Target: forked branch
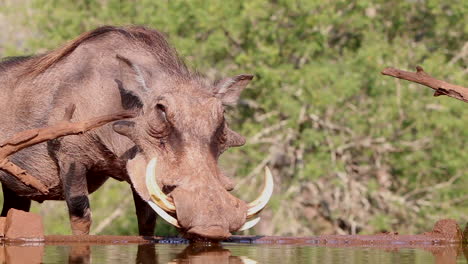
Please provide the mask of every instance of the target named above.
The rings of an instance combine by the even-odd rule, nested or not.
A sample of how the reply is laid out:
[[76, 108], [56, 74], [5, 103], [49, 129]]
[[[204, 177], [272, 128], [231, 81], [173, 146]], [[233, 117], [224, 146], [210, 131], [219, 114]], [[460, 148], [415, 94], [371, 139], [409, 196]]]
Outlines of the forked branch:
[[463, 87], [458, 85], [451, 84], [434, 78], [425, 72], [422, 67], [418, 66], [416, 68], [417, 72], [408, 72], [393, 68], [386, 68], [381, 72], [382, 74], [413, 82], [424, 85], [431, 88], [435, 90], [434, 96], [446, 95], [453, 98], [466, 102], [468, 102], [468, 88]]
[[9, 173], [16, 177], [25, 184], [38, 190], [44, 194], [48, 193], [47, 187], [36, 178], [30, 175], [24, 170], [13, 163], [8, 159], [9, 156], [27, 147], [50, 140], [69, 135], [75, 135], [84, 133], [90, 130], [101, 126], [113, 121], [134, 117], [134, 112], [124, 111], [109, 115], [94, 118], [86, 121], [76, 122], [70, 122], [75, 109], [75, 105], [70, 105], [66, 110], [63, 120], [56, 124], [48, 127], [28, 130], [18, 133], [9, 139], [2, 143], [0, 143], [0, 169]]

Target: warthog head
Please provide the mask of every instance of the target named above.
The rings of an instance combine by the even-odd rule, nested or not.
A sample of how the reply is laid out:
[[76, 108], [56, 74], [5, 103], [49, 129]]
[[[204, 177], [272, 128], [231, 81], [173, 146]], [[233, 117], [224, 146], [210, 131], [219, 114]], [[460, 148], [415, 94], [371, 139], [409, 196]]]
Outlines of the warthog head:
[[225, 110], [224, 105], [236, 103], [241, 92], [254, 76], [241, 75], [226, 79], [215, 84], [208, 84], [195, 77], [170, 79], [155, 81], [144, 74], [145, 69], [123, 57], [117, 56], [118, 60], [127, 68], [127, 75], [136, 80], [136, 88], [128, 87], [133, 81], [116, 80], [121, 94], [124, 107], [137, 109], [139, 114], [132, 120], [115, 122], [114, 128], [116, 132], [129, 138], [134, 142], [136, 151], [127, 164], [127, 169], [134, 187], [143, 199], [145, 199], [160, 216], [186, 233], [191, 235], [213, 239], [222, 239], [230, 236], [232, 232], [249, 228], [257, 223], [259, 219], [256, 215], [263, 209], [271, 195], [273, 185], [271, 174], [267, 171], [265, 188], [258, 199], [248, 204], [232, 195], [229, 191], [233, 190], [235, 184], [218, 168], [218, 158], [227, 148], [244, 145], [245, 141], [243, 137], [229, 128], [224, 116]]

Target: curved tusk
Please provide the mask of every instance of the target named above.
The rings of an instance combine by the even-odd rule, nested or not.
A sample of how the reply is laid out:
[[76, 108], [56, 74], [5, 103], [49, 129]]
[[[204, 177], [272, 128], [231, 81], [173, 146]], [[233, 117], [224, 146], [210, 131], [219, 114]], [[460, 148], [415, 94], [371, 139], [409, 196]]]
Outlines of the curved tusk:
[[153, 158], [147, 165], [146, 170], [146, 185], [148, 189], [150, 195], [155, 204], [162, 209], [166, 211], [171, 213], [175, 213], [176, 209], [174, 203], [168, 200], [168, 198], [162, 191], [157, 183], [156, 178], [156, 169], [157, 159]]
[[259, 217], [246, 221], [242, 227], [238, 230], [236, 231], [244, 231], [253, 227], [259, 222], [261, 218]]
[[167, 213], [155, 203], [151, 201], [148, 201], [148, 203], [157, 214], [166, 221], [171, 224], [178, 228], [180, 228], [180, 226], [178, 223], [177, 219], [171, 216]]
[[257, 199], [252, 202], [248, 204], [247, 216], [247, 220], [248, 219], [252, 218], [262, 210], [263, 210], [265, 206], [266, 206], [272, 195], [274, 187], [274, 181], [271, 172], [268, 167], [265, 167], [265, 174], [264, 178], [265, 184], [263, 189], [260, 195]]

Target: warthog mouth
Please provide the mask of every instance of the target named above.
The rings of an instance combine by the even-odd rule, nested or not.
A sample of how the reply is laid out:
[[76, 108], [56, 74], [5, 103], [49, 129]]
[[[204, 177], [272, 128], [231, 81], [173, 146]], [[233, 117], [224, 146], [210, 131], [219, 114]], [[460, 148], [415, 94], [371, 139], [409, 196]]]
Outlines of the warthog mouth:
[[[169, 223], [180, 229], [184, 228], [179, 223], [176, 216], [176, 207], [172, 199], [170, 198], [162, 191], [157, 183], [156, 176], [156, 171], [157, 159], [153, 158], [147, 165], [146, 170], [146, 183], [150, 196], [148, 203], [159, 216]], [[254, 227], [260, 220], [259, 213], [263, 210], [272, 196], [274, 185], [273, 177], [268, 167], [265, 167], [264, 181], [265, 181], [263, 189], [257, 199], [247, 204], [247, 213], [245, 222], [237, 231], [242, 231]], [[193, 227], [185, 231], [189, 234], [196, 234], [203, 237], [215, 239], [222, 239], [230, 236], [229, 232], [220, 230], [222, 227], [213, 226], [204, 228], [200, 227]]]

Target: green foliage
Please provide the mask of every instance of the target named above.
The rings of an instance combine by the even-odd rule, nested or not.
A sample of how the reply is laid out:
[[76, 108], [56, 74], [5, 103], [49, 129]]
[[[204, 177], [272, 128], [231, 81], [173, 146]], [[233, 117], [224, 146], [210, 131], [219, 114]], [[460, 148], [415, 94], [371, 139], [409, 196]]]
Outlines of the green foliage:
[[370, 224], [375, 227], [376, 230], [381, 231], [388, 231], [391, 226], [390, 221], [391, 223], [391, 217], [384, 215], [378, 214], [380, 215], [376, 215], [370, 220]]
[[[455, 0], [403, 1], [319, 1], [301, 0], [259, 1], [156, 1], [84, 0], [78, 1], [34, 0], [25, 9], [23, 23], [35, 32], [35, 37], [13, 52], [39, 52], [56, 47], [85, 31], [104, 24], [141, 24], [167, 32], [171, 42], [191, 66], [216, 78], [241, 73], [255, 73], [255, 79], [244, 93], [242, 103], [230, 113], [233, 126], [254, 142], [224, 154], [223, 164], [236, 164], [236, 174], [240, 180], [266, 158], [284, 153], [287, 161], [282, 163], [273, 157], [269, 159], [279, 179], [278, 195], [321, 179], [330, 189], [337, 184], [349, 188], [337, 175], [341, 173], [364, 184], [374, 194], [384, 189], [397, 196], [404, 196], [414, 190], [434, 186], [458, 175], [451, 185], [427, 191], [415, 196], [426, 202], [418, 205], [419, 210], [412, 216], [405, 215], [394, 221], [399, 216], [385, 215], [377, 208], [368, 209], [368, 217], [360, 220], [365, 232], [391, 227], [417, 231], [430, 227], [434, 219], [452, 216], [463, 222], [468, 221], [468, 205], [465, 198], [468, 187], [467, 145], [468, 129], [467, 104], [447, 97], [432, 97], [428, 88], [382, 76], [378, 73], [387, 66], [413, 70], [415, 65], [421, 65], [437, 78], [466, 86], [467, 55], [461, 56], [468, 34], [468, 24], [463, 22], [467, 16], [468, 2]], [[122, 193], [127, 187], [121, 185], [100, 190], [93, 197], [94, 211], [112, 212], [122, 200]], [[124, 215], [110, 225], [104, 233], [123, 234], [136, 234], [136, 222], [130, 203]], [[251, 184], [237, 192], [243, 198], [253, 198], [244, 193], [254, 193], [258, 186]], [[295, 192], [285, 201], [291, 203], [300, 201], [300, 192]], [[339, 207], [332, 211], [335, 217], [346, 218]], [[48, 228], [51, 233], [64, 231], [60, 225]], [[275, 211], [283, 205], [281, 200], [274, 198]], [[378, 171], [384, 171], [385, 179], [378, 181]], [[271, 132], [255, 136], [271, 127]]]

